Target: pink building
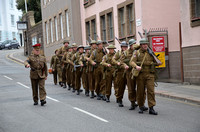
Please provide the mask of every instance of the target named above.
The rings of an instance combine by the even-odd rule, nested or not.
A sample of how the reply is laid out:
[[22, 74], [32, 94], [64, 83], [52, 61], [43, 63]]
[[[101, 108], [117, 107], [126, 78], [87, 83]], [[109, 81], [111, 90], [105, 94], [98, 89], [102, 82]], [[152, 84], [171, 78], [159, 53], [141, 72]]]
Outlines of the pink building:
[[165, 0], [167, 1], [159, 0], [81, 0], [80, 4], [82, 31], [82, 41], [85, 45], [89, 39], [89, 35], [92, 39], [96, 39], [96, 34], [101, 38], [99, 39], [115, 44], [118, 49], [120, 48], [119, 43], [115, 40], [115, 36], [119, 38], [121, 41], [125, 40], [127, 41], [132, 38], [136, 38], [139, 43], [140, 37], [138, 31], [142, 33], [143, 29], [147, 29], [150, 42], [152, 42], [152, 37], [164, 37], [165, 50], [164, 57], [166, 64], [165, 68], [159, 68], [160, 78], [164, 79], [181, 80], [181, 62], [179, 31], [179, 22], [181, 21], [180, 8], [180, 1], [174, 0]]

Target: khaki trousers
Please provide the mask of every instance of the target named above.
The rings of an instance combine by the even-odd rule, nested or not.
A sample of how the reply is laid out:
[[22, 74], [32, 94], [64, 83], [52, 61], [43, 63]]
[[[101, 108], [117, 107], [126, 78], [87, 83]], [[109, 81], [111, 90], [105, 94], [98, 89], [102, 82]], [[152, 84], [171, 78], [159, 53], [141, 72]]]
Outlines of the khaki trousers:
[[[40, 97], [40, 100], [45, 100], [46, 98], [45, 82], [45, 79], [43, 78], [41, 79], [31, 79], [32, 91], [33, 100], [34, 102], [38, 102], [39, 99]], [[38, 85], [39, 87], [39, 98], [38, 97]]]

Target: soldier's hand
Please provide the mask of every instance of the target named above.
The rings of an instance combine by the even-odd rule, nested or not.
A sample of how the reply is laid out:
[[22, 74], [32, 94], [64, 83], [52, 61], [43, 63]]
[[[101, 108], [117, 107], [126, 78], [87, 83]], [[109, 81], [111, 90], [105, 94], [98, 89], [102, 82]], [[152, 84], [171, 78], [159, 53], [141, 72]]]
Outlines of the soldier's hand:
[[129, 66], [125, 66], [126, 71], [128, 68], [129, 70]]
[[82, 67], [83, 67], [83, 64], [79, 65]]
[[31, 66], [28, 64], [24, 67], [29, 68]]
[[94, 63], [93, 61], [92, 65], [96, 65], [95, 61]]
[[136, 66], [136, 68], [139, 72], [141, 69], [141, 67], [140, 66]]
[[111, 64], [106, 65], [109, 67], [111, 67]]
[[118, 62], [117, 65], [120, 65], [120, 62]]
[[89, 61], [89, 58], [86, 58], [87, 61]]

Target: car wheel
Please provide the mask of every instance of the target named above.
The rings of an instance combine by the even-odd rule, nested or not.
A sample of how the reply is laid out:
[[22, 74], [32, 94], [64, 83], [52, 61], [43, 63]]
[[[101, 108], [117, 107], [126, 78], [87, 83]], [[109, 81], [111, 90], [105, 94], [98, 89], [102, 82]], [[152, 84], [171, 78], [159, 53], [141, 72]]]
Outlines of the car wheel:
[[17, 48], [18, 49], [21, 47], [18, 45]]
[[13, 47], [8, 47], [9, 50], [13, 49], [11, 48]]

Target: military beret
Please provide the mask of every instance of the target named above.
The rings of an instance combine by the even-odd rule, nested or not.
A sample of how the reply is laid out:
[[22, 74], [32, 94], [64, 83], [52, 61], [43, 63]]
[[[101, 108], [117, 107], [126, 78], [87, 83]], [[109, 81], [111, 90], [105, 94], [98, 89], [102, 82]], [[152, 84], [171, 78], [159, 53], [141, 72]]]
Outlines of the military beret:
[[40, 49], [41, 45], [42, 44], [38, 43], [32, 46], [34, 49]]

